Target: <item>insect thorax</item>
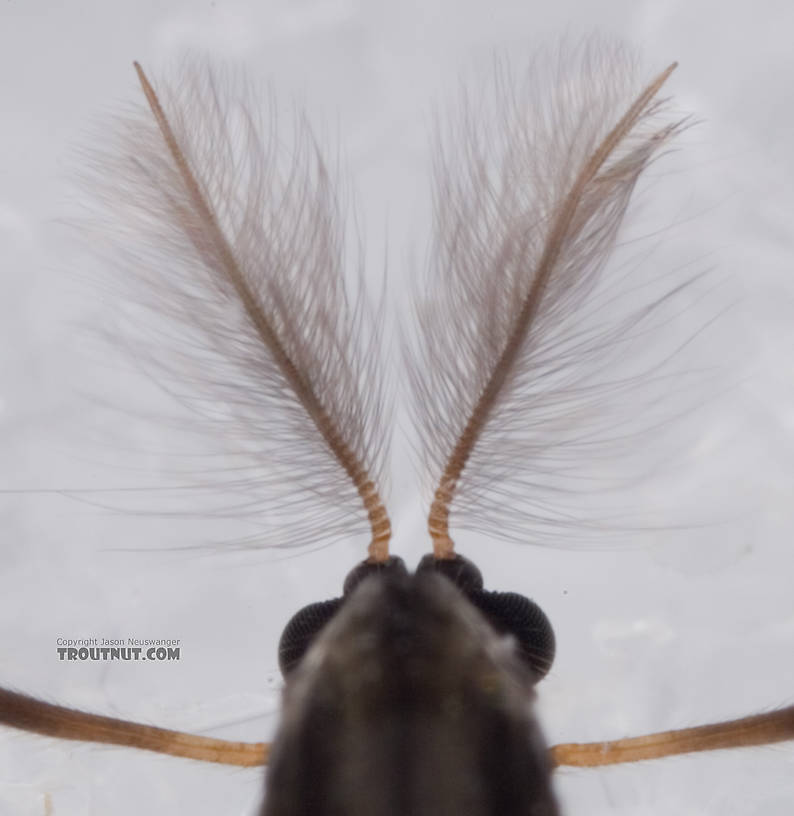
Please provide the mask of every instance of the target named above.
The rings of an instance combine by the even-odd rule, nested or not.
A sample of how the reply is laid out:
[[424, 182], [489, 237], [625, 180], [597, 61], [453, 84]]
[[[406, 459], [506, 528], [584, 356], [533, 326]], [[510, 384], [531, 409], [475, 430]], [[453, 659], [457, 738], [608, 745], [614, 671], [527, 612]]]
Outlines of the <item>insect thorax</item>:
[[319, 635], [286, 684], [283, 718], [271, 758], [263, 816], [485, 816], [554, 816], [558, 812], [551, 792], [548, 751], [533, 713], [534, 679], [525, 662], [517, 656], [514, 639], [498, 634], [449, 579], [428, 572], [411, 575], [386, 573], [365, 579]]

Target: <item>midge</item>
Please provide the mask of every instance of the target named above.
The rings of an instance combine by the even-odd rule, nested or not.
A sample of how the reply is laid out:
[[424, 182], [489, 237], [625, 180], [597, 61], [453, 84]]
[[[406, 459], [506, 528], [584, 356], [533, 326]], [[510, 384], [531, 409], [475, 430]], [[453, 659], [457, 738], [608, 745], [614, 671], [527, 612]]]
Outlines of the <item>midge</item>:
[[[158, 344], [155, 360], [201, 421], [239, 441], [236, 466], [247, 509], [267, 504], [298, 544], [355, 528], [357, 517], [367, 519], [372, 538], [366, 559], [350, 571], [340, 597], [299, 611], [285, 627], [278, 653], [286, 684], [281, 722], [273, 745], [231, 743], [84, 713], [0, 689], [0, 723], [47, 736], [128, 746], [211, 762], [268, 766], [262, 816], [430, 814], [553, 816], [559, 812], [550, 781], [555, 765], [598, 765], [794, 739], [794, 707], [718, 724], [594, 744], [547, 745], [534, 718], [535, 686], [550, 669], [556, 647], [552, 626], [537, 604], [515, 593], [487, 590], [475, 565], [454, 550], [449, 515], [464, 502], [469, 516], [494, 525], [521, 491], [532, 505], [523, 524], [514, 505], [507, 514], [531, 541], [533, 530], [556, 524], [542, 481], [560, 450], [576, 449], [575, 421], [620, 382], [594, 387], [589, 375], [603, 352], [664, 298], [637, 310], [636, 320], [617, 327], [580, 323], [639, 176], [684, 124], [665, 120], [660, 92], [675, 64], [644, 86], [635, 85], [628, 62], [616, 51], [590, 45], [557, 66], [552, 91], [521, 94], [497, 71], [494, 112], [465, 107], [459, 124], [440, 136], [436, 173], [432, 292], [417, 311], [421, 347], [410, 364], [420, 430], [436, 485], [427, 519], [432, 548], [412, 574], [389, 550], [391, 524], [378, 488], [384, 435], [377, 341], [361, 305], [349, 306], [342, 279], [344, 227], [332, 180], [307, 128], [299, 126], [284, 168], [280, 144], [247, 100], [206, 69], [156, 90], [136, 63], [149, 113], [123, 121], [114, 151], [96, 161], [100, 201], [132, 244], [124, 253], [125, 273], [134, 281], [142, 308], [166, 316], [180, 345], [172, 357]], [[314, 504], [296, 504], [296, 490]]]

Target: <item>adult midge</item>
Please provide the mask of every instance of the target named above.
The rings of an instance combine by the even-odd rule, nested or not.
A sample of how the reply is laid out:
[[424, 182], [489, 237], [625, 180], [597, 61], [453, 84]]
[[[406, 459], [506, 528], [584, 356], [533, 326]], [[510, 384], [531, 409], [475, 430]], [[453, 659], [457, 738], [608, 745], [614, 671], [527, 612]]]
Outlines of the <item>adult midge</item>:
[[[273, 745], [226, 743], [63, 708], [7, 690], [0, 693], [0, 721], [9, 726], [59, 738], [119, 744], [212, 762], [268, 766], [262, 814], [455, 813], [558, 814], [552, 783], [553, 767], [638, 761], [672, 754], [765, 743], [794, 738], [794, 711], [790, 708], [725, 723], [603, 743], [548, 747], [534, 716], [535, 690], [554, 660], [555, 640], [551, 624], [537, 604], [505, 587], [485, 587], [476, 565], [455, 551], [456, 511], [493, 520], [515, 490], [530, 491], [537, 461], [576, 444], [576, 433], [558, 419], [604, 397], [587, 377], [603, 348], [617, 341], [615, 326], [581, 329], [578, 320], [615, 241], [637, 179], [686, 123], [667, 118], [661, 92], [674, 64], [645, 84], [632, 82], [618, 52], [590, 45], [559, 66], [560, 85], [544, 94], [517, 92], [506, 72], [495, 72], [497, 116], [479, 122], [475, 106], [464, 107], [458, 126], [439, 133], [431, 292], [417, 307], [419, 338], [407, 365], [429, 474], [436, 480], [427, 516], [430, 551], [412, 574], [389, 548], [392, 523], [381, 490], [384, 418], [377, 331], [366, 327], [366, 308], [348, 302], [342, 279], [343, 214], [330, 173], [308, 129], [299, 129], [285, 161], [249, 98], [204, 66], [156, 90], [136, 64], [150, 114], [120, 123], [116, 153], [100, 158], [107, 185], [123, 197], [123, 213], [147, 249], [132, 254], [134, 285], [152, 291], [146, 306], [170, 316], [195, 344], [162, 363], [164, 375], [199, 381], [203, 395], [192, 398], [206, 424], [242, 423], [260, 444], [245, 451], [241, 468], [276, 462], [262, 495], [306, 490], [328, 513], [283, 513], [298, 542], [365, 520], [372, 534], [366, 558], [350, 572], [339, 596], [299, 611], [285, 627], [278, 654], [286, 682], [281, 724]], [[515, 484], [489, 491], [507, 463], [524, 468]], [[544, 496], [534, 508], [543, 526], [559, 519]], [[212, 399], [225, 402], [224, 416], [213, 414]]]

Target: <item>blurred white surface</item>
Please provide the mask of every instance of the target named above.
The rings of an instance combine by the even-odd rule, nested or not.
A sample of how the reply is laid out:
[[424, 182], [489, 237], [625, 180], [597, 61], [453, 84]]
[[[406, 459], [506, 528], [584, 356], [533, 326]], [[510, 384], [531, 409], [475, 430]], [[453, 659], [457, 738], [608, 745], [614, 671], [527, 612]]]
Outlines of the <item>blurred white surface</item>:
[[[560, 0], [556, 2], [225, 2], [7, 2], [0, 9], [0, 89], [4, 126], [0, 132], [0, 488], [25, 490], [160, 484], [168, 435], [136, 414], [101, 432], [149, 451], [147, 469], [129, 473], [125, 452], [88, 445], [108, 416], [78, 392], [98, 364], [83, 357], [82, 331], [114, 309], [112, 297], [79, 281], [81, 254], [58, 236], [57, 220], [82, 192], [65, 177], [74, 170], [76, 147], [90, 147], [92, 121], [138, 95], [131, 60], [156, 70], [189, 49], [244, 63], [288, 104], [298, 99], [329, 145], [339, 138], [365, 223], [373, 289], [379, 287], [388, 234], [390, 313], [406, 309], [412, 269], [421, 267], [429, 219], [429, 123], [436, 104], [453, 96], [459, 75], [482, 75], [495, 48], [521, 66], [540, 44], [593, 31], [623, 40], [640, 51], [649, 74], [676, 59], [681, 65], [669, 84], [677, 105], [700, 120], [680, 141], [681, 150], [658, 164], [659, 175], [640, 203], [642, 224], [657, 223], [649, 264], [656, 268], [711, 269], [712, 292], [684, 313], [690, 331], [720, 312], [700, 348], [722, 370], [718, 394], [695, 415], [669, 419], [670, 457], [643, 483], [627, 486], [621, 503], [656, 515], [631, 549], [609, 550], [609, 532], [585, 552], [489, 543], [485, 536], [460, 535], [460, 550], [478, 562], [491, 588], [525, 592], [540, 602], [557, 628], [557, 664], [540, 689], [540, 711], [550, 742], [604, 739], [725, 719], [794, 702], [794, 367], [794, 159], [791, 152], [794, 7], [768, 0], [749, 3]], [[226, 738], [261, 740], [272, 735], [279, 703], [276, 645], [283, 623], [303, 604], [337, 595], [346, 571], [364, 555], [363, 540], [297, 555], [277, 550], [247, 553], [180, 551], [179, 547], [240, 534], [235, 525], [117, 513], [60, 494], [0, 494], [0, 684], [88, 710]], [[262, 796], [262, 772], [219, 768], [111, 748], [63, 744], [3, 730], [0, 734], [0, 814], [254, 814]], [[794, 745], [558, 774], [557, 787], [568, 816], [691, 814], [789, 816], [794, 805]], [[56, 637], [180, 637], [183, 649], [179, 663], [62, 663], [56, 658]], [[413, 565], [426, 547], [422, 496], [400, 429], [396, 431], [389, 503], [396, 533], [395, 550]], [[147, 402], [147, 382], [108, 366], [103, 370], [121, 407]]]

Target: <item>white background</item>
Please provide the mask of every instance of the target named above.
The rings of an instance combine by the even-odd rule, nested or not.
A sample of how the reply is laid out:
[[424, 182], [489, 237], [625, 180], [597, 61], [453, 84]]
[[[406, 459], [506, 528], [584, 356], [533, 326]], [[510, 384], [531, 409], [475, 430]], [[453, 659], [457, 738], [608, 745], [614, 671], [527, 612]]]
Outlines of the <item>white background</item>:
[[[139, 94], [130, 65], [134, 58], [157, 70], [186, 50], [206, 51], [245, 64], [289, 104], [298, 99], [323, 134], [338, 134], [363, 213], [376, 287], [387, 229], [392, 313], [401, 310], [428, 232], [429, 122], [436, 102], [453, 95], [458, 75], [482, 73], [495, 49], [521, 67], [539, 45], [596, 31], [637, 48], [650, 75], [676, 58], [681, 65], [669, 84], [678, 107], [700, 120], [660, 167], [642, 215], [659, 226], [652, 264], [711, 270], [714, 298], [683, 310], [689, 334], [719, 312], [718, 325], [698, 341], [720, 373], [709, 402], [692, 416], [671, 417], [665, 431], [673, 453], [643, 485], [628, 486], [622, 502], [663, 520], [617, 551], [606, 529], [585, 551], [498, 544], [481, 535], [460, 536], [462, 550], [480, 563], [490, 587], [532, 594], [553, 620], [559, 643], [558, 662], [541, 687], [540, 712], [550, 742], [610, 738], [725, 719], [794, 702], [794, 230], [794, 181], [791, 35], [794, 9], [786, 2], [536, 2], [355, 2], [348, 0], [289, 2], [7, 2], [0, 7], [0, 469], [5, 491], [157, 484], [168, 436], [136, 415], [102, 428], [103, 449], [87, 443], [107, 415], [79, 392], [99, 369], [122, 409], [147, 389], [133, 375], [84, 360], [83, 331], [113, 312], [113, 298], [81, 280], [82, 254], [60, 236], [58, 222], [81, 191], [69, 181], [78, 147], [91, 146], [93, 121]], [[299, 605], [337, 595], [346, 571], [364, 555], [362, 540], [285, 558], [285, 551], [178, 551], [177, 547], [224, 538], [218, 521], [144, 518], [145, 494], [132, 513], [116, 513], [57, 494], [31, 492], [0, 495], [0, 684], [77, 707], [204, 734], [254, 741], [269, 738], [276, 722], [280, 682], [274, 653], [281, 628]], [[0, 814], [45, 814], [45, 793], [55, 814], [251, 814], [261, 799], [261, 771], [235, 770], [103, 747], [64, 744], [6, 731], [0, 734]], [[788, 816], [794, 805], [794, 746], [780, 746], [602, 770], [557, 773], [557, 787], [567, 814], [698, 814]], [[58, 637], [178, 637], [184, 646], [179, 664], [63, 664], [56, 659]], [[413, 564], [425, 548], [421, 493], [409, 460], [400, 454], [391, 468], [390, 508], [396, 530], [395, 550]], [[150, 452], [144, 472], [125, 471], [126, 455], [106, 439], [130, 440]]]

